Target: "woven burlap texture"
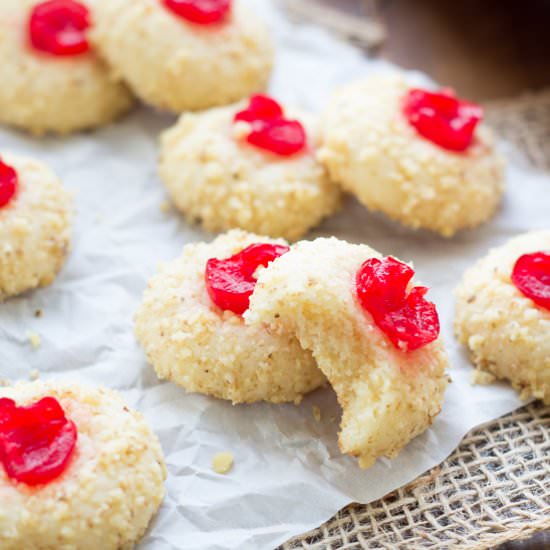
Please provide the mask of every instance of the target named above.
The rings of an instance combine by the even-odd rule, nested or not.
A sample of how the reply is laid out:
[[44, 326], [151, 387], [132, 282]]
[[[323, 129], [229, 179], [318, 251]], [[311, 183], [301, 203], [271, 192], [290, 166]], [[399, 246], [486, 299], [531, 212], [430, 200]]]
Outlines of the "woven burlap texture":
[[[414, 550], [433, 549], [479, 550], [492, 548], [502, 543], [528, 537], [539, 531], [550, 528], [550, 408], [537, 402], [471, 431], [446, 461], [412, 483], [369, 505], [352, 505], [339, 512], [334, 518], [316, 530], [287, 542], [282, 549], [360, 549]], [[499, 101], [486, 106], [487, 117], [502, 137], [518, 145], [534, 165], [541, 170], [550, 170], [550, 90], [543, 93], [529, 94], [513, 101]]]

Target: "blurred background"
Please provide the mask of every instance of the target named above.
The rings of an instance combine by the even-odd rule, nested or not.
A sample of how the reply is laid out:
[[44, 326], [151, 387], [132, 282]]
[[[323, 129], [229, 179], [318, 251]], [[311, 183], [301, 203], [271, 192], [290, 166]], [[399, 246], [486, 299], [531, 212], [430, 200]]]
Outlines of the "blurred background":
[[536, 91], [550, 86], [550, 0], [459, 0], [281, 0], [292, 17], [318, 23], [361, 46], [369, 55], [381, 57], [408, 69], [417, 69], [423, 71], [442, 84], [452, 86], [464, 97], [479, 101], [485, 101], [517, 96], [526, 91]]

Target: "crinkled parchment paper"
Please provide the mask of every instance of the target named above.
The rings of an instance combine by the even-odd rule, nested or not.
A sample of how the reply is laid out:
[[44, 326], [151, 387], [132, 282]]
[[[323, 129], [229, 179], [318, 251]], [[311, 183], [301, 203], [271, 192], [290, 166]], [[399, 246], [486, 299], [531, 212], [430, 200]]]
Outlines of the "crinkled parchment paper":
[[[132, 318], [142, 292], [158, 261], [174, 258], [185, 243], [210, 237], [187, 225], [175, 212], [163, 212], [160, 206], [167, 199], [156, 175], [157, 135], [174, 120], [142, 108], [118, 124], [94, 133], [61, 139], [32, 139], [16, 132], [0, 130], [0, 151], [9, 149], [41, 158], [52, 165], [75, 195], [77, 213], [73, 250], [64, 269], [54, 285], [0, 305], [0, 378], [26, 379], [35, 368], [44, 377], [107, 385], [122, 391], [131, 404], [143, 412], [161, 440], [169, 468], [166, 501], [140, 548], [147, 549], [267, 549], [320, 524], [349, 502], [369, 502], [408, 482], [445, 458], [470, 428], [521, 406], [515, 392], [505, 385], [479, 386], [470, 385], [471, 367], [451, 333], [452, 291], [464, 269], [487, 249], [520, 232], [547, 224], [549, 178], [531, 171], [518, 153], [510, 149], [509, 187], [504, 206], [496, 218], [479, 230], [463, 232], [451, 241], [420, 232], [415, 234], [367, 211], [350, 199], [342, 212], [309, 236], [333, 235], [356, 242], [366, 242], [380, 250], [414, 262], [422, 280], [432, 287], [430, 295], [438, 304], [453, 366], [444, 409], [429, 431], [412, 442], [395, 461], [381, 460], [369, 471], [361, 471], [353, 459], [340, 455], [336, 440], [339, 411], [331, 389], [316, 391], [299, 406], [239, 406], [198, 395], [188, 395], [171, 383], [159, 383], [132, 335]], [[271, 21], [279, 46], [272, 91], [291, 104], [317, 111], [337, 85], [388, 67], [365, 59], [359, 52], [332, 39], [318, 28], [291, 25], [265, 0], [256, 0], [257, 7]], [[232, 451], [236, 467], [225, 477], [211, 471], [211, 459], [218, 451]], [[43, 343], [35, 350], [29, 342], [28, 332], [40, 334]], [[323, 413], [318, 422], [311, 410], [315, 404]], [[38, 319], [33, 314], [38, 308], [45, 313]]]

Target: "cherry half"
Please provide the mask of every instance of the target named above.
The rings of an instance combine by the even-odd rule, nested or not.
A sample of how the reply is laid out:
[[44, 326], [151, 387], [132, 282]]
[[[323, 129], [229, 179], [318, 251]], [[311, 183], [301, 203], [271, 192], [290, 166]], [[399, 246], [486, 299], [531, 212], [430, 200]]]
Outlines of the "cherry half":
[[212, 302], [222, 310], [229, 310], [241, 316], [248, 309], [250, 297], [256, 284], [255, 272], [260, 265], [266, 267], [269, 263], [290, 250], [288, 246], [275, 244], [259, 243], [249, 246], [229, 258], [221, 260], [213, 258], [207, 261], [205, 273], [205, 281], [207, 290]]
[[543, 251], [522, 255], [516, 262], [512, 272], [511, 279], [513, 283], [525, 296], [529, 298], [536, 304], [550, 311], [550, 252], [541, 252]]
[[436, 93], [416, 88], [410, 90], [404, 99], [403, 112], [409, 122], [421, 136], [431, 141], [435, 144], [445, 149], [456, 152], [463, 152], [472, 144], [476, 127], [483, 117], [483, 111], [480, 105], [459, 99], [455, 96], [452, 90], [443, 89]]
[[0, 208], [6, 206], [16, 194], [18, 183], [18, 178], [17, 173], [14, 168], [4, 163], [0, 157]]
[[401, 262], [391, 257], [381, 259], [371, 258], [364, 262], [356, 274], [356, 291], [360, 304], [372, 317], [375, 323], [386, 335], [395, 347], [406, 352], [413, 351], [430, 343], [438, 338], [440, 331], [439, 317], [435, 305], [424, 297], [428, 290], [426, 287], [415, 286], [409, 290], [409, 284], [414, 275], [413, 269]]
[[29, 30], [30, 42], [35, 49], [56, 56], [75, 56], [88, 52], [90, 48], [86, 33], [91, 24], [90, 12], [85, 5], [74, 0], [49, 0], [38, 4], [32, 10], [29, 21]]
[[219, 23], [226, 19], [231, 10], [232, 0], [162, 0], [164, 4], [167, 8], [178, 16], [190, 22], [201, 25], [209, 25]]
[[18, 407], [12, 399], [0, 397], [0, 460], [9, 478], [31, 486], [45, 484], [59, 477], [66, 469], [77, 442], [77, 430], [75, 424], [67, 418], [59, 402], [53, 397], [45, 397], [31, 405]]
[[234, 122], [243, 121], [250, 124], [251, 130], [246, 137], [247, 142], [258, 148], [266, 150], [279, 156], [292, 156], [305, 148], [307, 141], [305, 129], [299, 121], [285, 118], [283, 110], [278, 102], [266, 95], [255, 95], [250, 98], [248, 107], [235, 115]]

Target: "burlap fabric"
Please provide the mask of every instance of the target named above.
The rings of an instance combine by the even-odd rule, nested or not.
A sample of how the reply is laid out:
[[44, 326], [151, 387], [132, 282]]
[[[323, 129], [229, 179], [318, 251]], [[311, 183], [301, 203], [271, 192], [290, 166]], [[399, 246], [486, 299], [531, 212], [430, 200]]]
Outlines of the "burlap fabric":
[[[550, 408], [536, 402], [498, 420], [472, 430], [446, 461], [410, 484], [369, 505], [352, 505], [339, 512], [335, 517], [318, 529], [289, 541], [281, 549], [377, 549], [400, 550], [434, 549], [479, 550], [494, 547], [502, 543], [528, 537], [539, 531], [550, 529]], [[543, 170], [550, 170], [550, 91], [543, 93], [526, 95], [518, 100], [497, 102], [487, 106], [487, 118], [503, 137], [519, 145], [534, 165]]]

